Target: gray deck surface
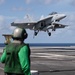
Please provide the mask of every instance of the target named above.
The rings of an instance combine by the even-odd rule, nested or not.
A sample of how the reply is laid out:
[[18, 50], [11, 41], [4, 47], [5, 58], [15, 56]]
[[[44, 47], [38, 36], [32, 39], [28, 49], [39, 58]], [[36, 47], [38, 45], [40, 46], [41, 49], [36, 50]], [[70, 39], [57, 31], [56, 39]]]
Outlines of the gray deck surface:
[[[75, 48], [73, 47], [66, 48], [68, 47], [64, 48], [65, 47], [62, 48], [57, 47], [59, 48], [55, 48], [51, 47], [53, 48], [50, 47], [46, 48], [48, 47], [45, 48], [41, 47], [43, 48], [37, 47], [38, 48], [34, 47], [32, 48], [31, 49], [31, 69], [34, 70], [38, 70], [39, 71], [39, 75], [75, 75]], [[3, 64], [0, 63], [0, 75], [4, 75], [3, 70], [3, 66], [4, 68]]]

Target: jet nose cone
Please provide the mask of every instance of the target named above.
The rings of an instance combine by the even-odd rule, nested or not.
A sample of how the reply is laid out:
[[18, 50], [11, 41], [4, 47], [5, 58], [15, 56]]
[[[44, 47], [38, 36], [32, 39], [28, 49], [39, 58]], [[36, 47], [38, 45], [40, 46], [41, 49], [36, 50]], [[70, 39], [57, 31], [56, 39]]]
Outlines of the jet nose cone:
[[61, 17], [64, 18], [67, 16], [64, 14], [63, 13]]
[[65, 14], [61, 14], [59, 18], [60, 20], [66, 17], [66, 15]]

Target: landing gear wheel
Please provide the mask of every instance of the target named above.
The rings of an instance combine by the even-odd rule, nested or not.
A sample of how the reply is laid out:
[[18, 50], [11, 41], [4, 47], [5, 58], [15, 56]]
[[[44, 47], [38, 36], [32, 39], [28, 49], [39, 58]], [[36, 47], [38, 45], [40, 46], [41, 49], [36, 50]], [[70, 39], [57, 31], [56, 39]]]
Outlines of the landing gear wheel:
[[51, 33], [48, 33], [49, 36], [51, 36]]

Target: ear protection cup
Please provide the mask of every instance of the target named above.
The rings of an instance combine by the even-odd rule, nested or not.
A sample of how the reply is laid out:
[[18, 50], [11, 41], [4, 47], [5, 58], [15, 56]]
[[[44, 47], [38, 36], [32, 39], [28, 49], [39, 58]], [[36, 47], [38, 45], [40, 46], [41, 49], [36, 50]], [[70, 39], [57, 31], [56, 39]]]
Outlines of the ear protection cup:
[[23, 39], [27, 39], [28, 35], [27, 33], [24, 33]]

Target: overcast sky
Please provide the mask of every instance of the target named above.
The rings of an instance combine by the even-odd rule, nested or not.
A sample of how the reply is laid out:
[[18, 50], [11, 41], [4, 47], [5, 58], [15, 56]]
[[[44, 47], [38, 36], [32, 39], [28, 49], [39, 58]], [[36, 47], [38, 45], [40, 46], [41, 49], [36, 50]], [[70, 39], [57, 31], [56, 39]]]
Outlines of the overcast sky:
[[26, 42], [31, 43], [75, 43], [75, 0], [0, 0], [0, 43], [3, 43], [5, 39], [2, 35], [3, 34], [12, 34], [12, 33], [14, 29], [14, 27], [11, 27], [11, 23], [15, 21], [23, 22], [27, 21], [26, 16], [28, 13], [32, 18], [34, 20], [39, 20], [41, 16], [42, 15], [46, 16], [50, 13], [55, 11], [56, 12], [63, 14], [65, 14], [68, 16], [62, 20], [61, 21], [60, 23], [64, 24], [69, 25], [69, 26], [63, 29], [58, 29], [54, 32], [51, 31], [52, 35], [51, 34], [50, 38], [46, 32], [39, 32], [37, 36], [34, 39], [33, 36], [34, 32], [30, 30], [27, 30], [27, 31], [29, 35], [27, 40], [26, 41]]

